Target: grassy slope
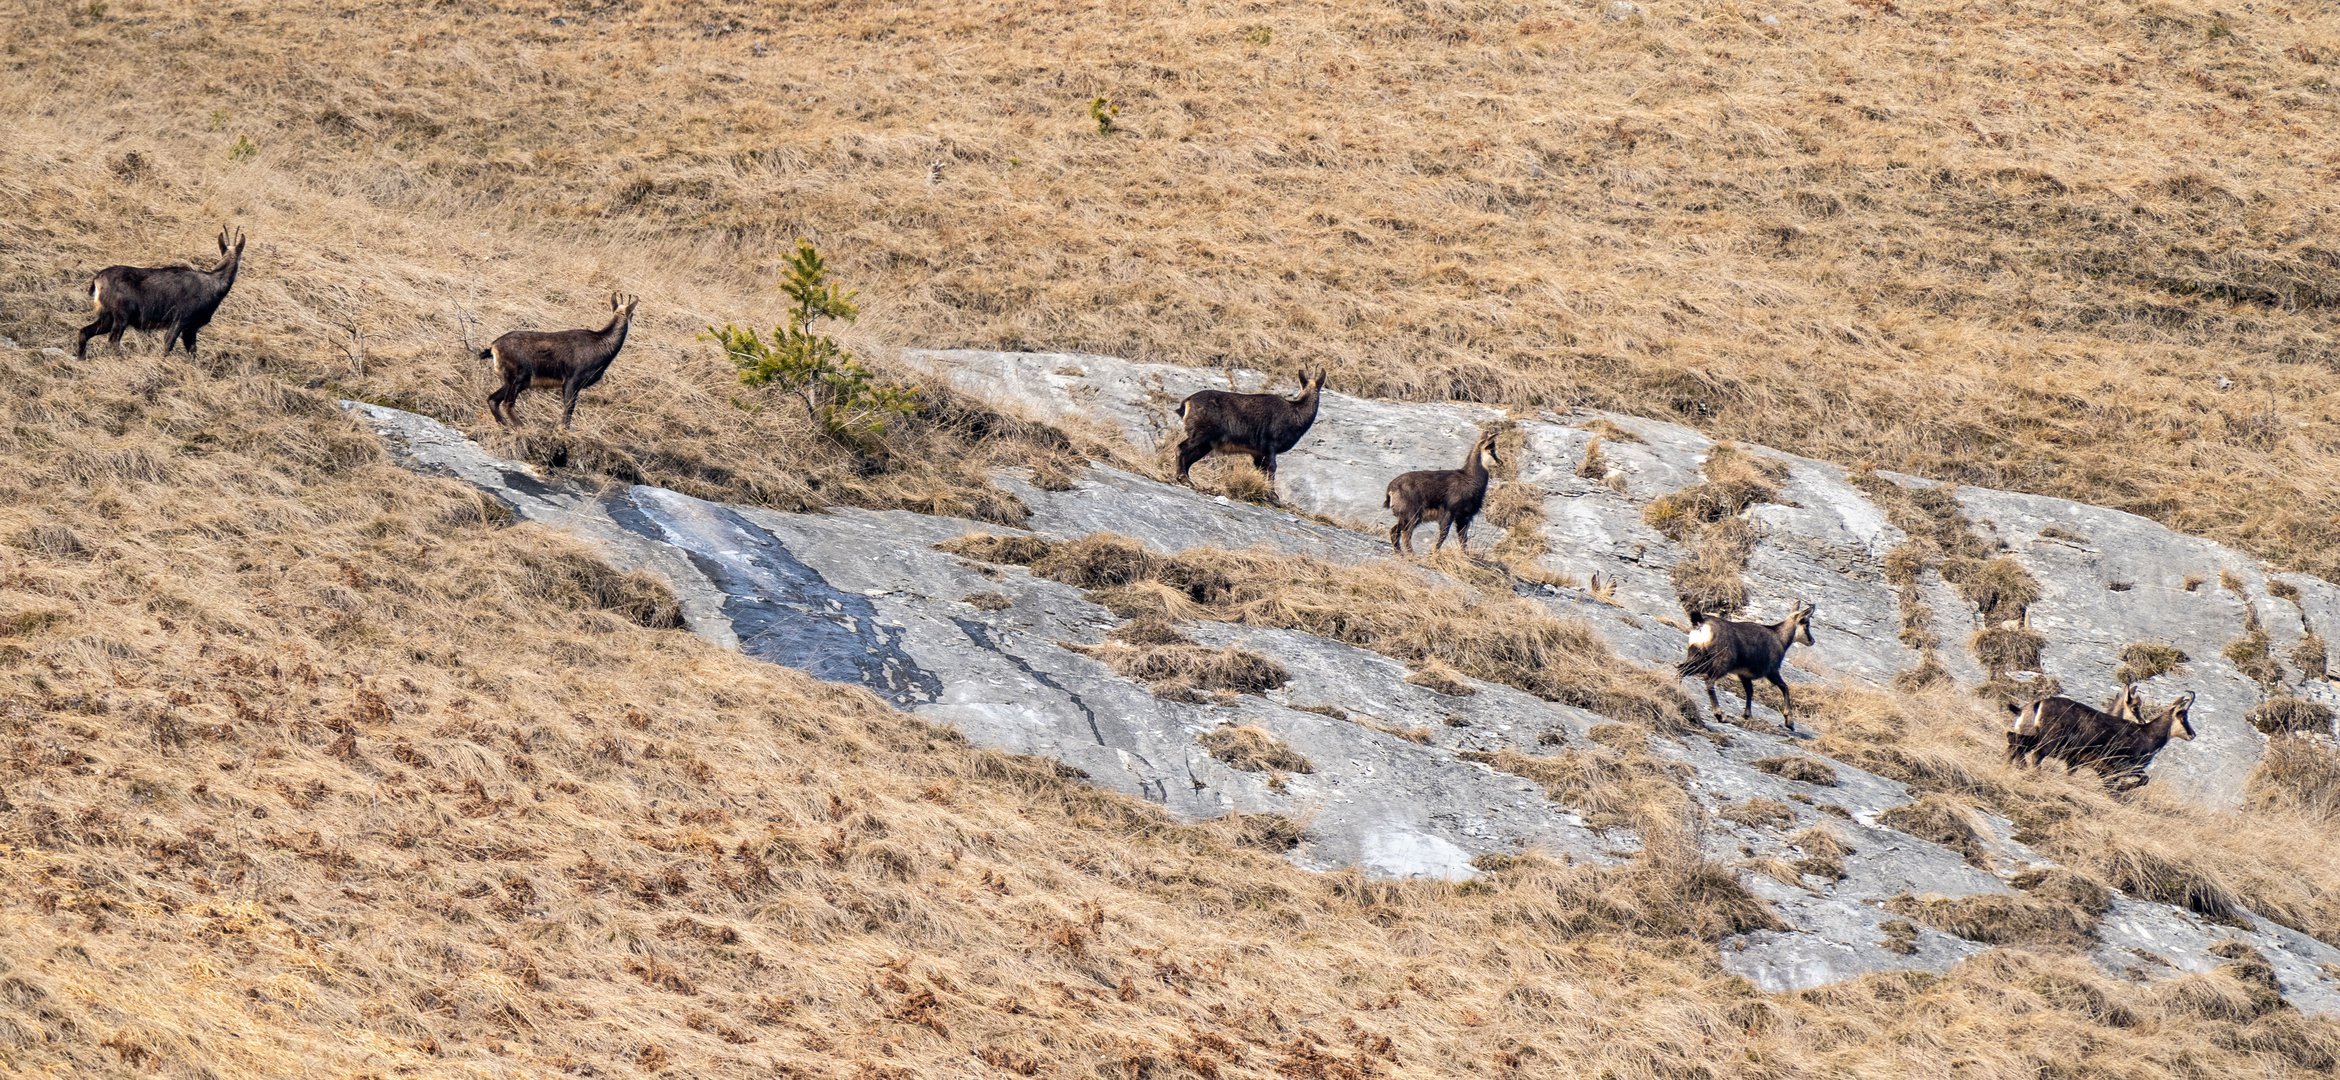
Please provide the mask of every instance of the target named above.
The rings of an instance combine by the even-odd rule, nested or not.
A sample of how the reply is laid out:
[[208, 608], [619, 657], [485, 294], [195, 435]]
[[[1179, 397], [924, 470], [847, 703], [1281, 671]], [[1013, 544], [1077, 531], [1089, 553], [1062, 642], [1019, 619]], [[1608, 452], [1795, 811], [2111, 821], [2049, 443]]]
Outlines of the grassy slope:
[[[123, 256], [189, 251], [217, 217], [248, 220], [272, 285], [252, 289], [219, 336], [249, 346], [262, 326], [309, 337], [304, 361], [331, 364], [343, 324], [362, 324], [387, 371], [359, 382], [458, 415], [485, 390], [462, 359], [458, 307], [497, 329], [517, 318], [582, 323], [613, 283], [649, 296], [645, 332], [594, 410], [611, 446], [695, 472], [713, 442], [747, 452], [772, 425], [725, 417], [723, 377], [689, 335], [706, 320], [766, 311], [769, 261], [797, 234], [817, 237], [871, 302], [865, 332], [887, 342], [1078, 348], [1192, 363], [1333, 364], [1342, 387], [1387, 395], [1601, 403], [1828, 457], [2119, 505], [2328, 574], [2340, 572], [2332, 247], [2317, 226], [2329, 203], [2340, 25], [2311, 4], [2224, 12], [2173, 2], [1663, 4], [1642, 20], [1607, 21], [1605, 4], [1126, 5], [1118, 9], [982, 2], [780, 10], [741, 3], [177, 6], [131, 0], [93, 16], [47, 7], [6, 43], [5, 105], [29, 115], [6, 172], [27, 190], [23, 218], [3, 224], [11, 288], [44, 301], [10, 317], [53, 338], [84, 271]], [[726, 460], [750, 493], [800, 495], [787, 472]], [[1121, 134], [1100, 138], [1086, 108], [1096, 94], [1122, 102]], [[160, 103], [138, 88], [158, 78], [183, 91]], [[242, 135], [259, 154], [231, 165], [226, 149]]]
[[[2149, 990], [2104, 978], [2075, 955], [1997, 954], [1942, 979], [1898, 975], [1772, 1000], [1719, 971], [1710, 938], [1749, 917], [1711, 869], [1675, 850], [1605, 874], [1527, 860], [1466, 887], [1311, 875], [1239, 845], [1235, 827], [1184, 828], [1029, 762], [976, 750], [870, 699], [619, 617], [630, 593], [556, 534], [509, 526], [460, 485], [406, 475], [323, 397], [263, 375], [108, 359], [65, 373], [37, 354], [0, 349], [9, 470], [0, 504], [0, 768], [0, 1069], [31, 1075], [275, 1076], [490, 1072], [895, 1076], [955, 1074], [979, 1059], [1049, 1075], [1327, 1076], [1530, 1072], [1784, 1075], [1835, 1070], [2032, 1075], [2051, 1061], [2142, 1076], [2277, 1070], [2325, 1060], [2340, 1031], [2253, 1006], [2245, 983], [2217, 974]], [[2133, 825], [2193, 837], [2240, 827], [2161, 806]], [[2052, 780], [1996, 779], [2109, 816], [2110, 801]], [[1957, 731], [1956, 711], [1879, 721], [1889, 743], [1919, 728]], [[2307, 818], [2259, 826], [2297, 838]]]
[[[972, 750], [875, 704], [603, 611], [612, 588], [556, 536], [500, 526], [472, 495], [397, 471], [308, 384], [331, 383], [484, 427], [470, 346], [516, 322], [583, 324], [613, 286], [649, 297], [637, 337], [566, 443], [535, 433], [518, 450], [766, 502], [840, 498], [1014, 516], [980, 489], [981, 468], [1051, 444], [963, 409], [872, 470], [816, 443], [783, 410], [741, 410], [696, 327], [770, 308], [762, 257], [806, 231], [867, 294], [866, 342], [1030, 344], [1280, 367], [1332, 358], [1351, 389], [1591, 399], [1821, 453], [2127, 502], [2282, 555], [2331, 486], [2320, 308], [2298, 275], [2292, 310], [2138, 285], [2190, 244], [2237, 281], [2314, 186], [2319, 28], [2265, 13], [2214, 39], [2205, 16], [2023, 14], [2013, 34], [1982, 8], [1905, 17], [1784, 3], [1779, 37], [1737, 11], [1688, 28], [1484, 6], [1129, 12], [1111, 26], [1028, 5], [829, 12], [794, 30], [757, 8], [655, 4], [601, 12], [457, 4], [423, 10], [120, 3], [31, 12], [0, 45], [0, 333], [34, 345], [70, 333], [88, 269], [193, 253], [220, 219], [247, 222], [256, 246], [202, 368], [140, 356], [70, 366], [0, 346], [0, 779], [0, 1069], [216, 1076], [487, 1071], [938, 1075], [992, 1062], [1054, 1075], [1490, 1072], [2035, 1074], [2050, 1065], [2149, 1077], [2313, 1068], [2339, 1045], [2329, 1026], [2264, 1014], [2229, 975], [2133, 988], [2054, 951], [1996, 953], [1941, 980], [1899, 976], [1769, 1000], [1721, 974], [1704, 939], [1733, 917], [1731, 898], [1677, 851], [1607, 876], [1528, 862], [1468, 888], [1322, 878], [1013, 760]], [[1987, 718], [1947, 696], [1896, 707], [1851, 694], [1827, 703], [1840, 752], [2016, 817], [2097, 874], [2218, 886], [2332, 939], [2340, 878], [2315, 809], [2220, 817], [1996, 768]], [[2106, 207], [2086, 287], [2057, 291], [2089, 207]], [[1123, 97], [1128, 137], [1083, 132], [1093, 93]], [[2087, 865], [2088, 828], [2162, 858]], [[1961, 56], [1959, 74], [1899, 71], [1935, 51]], [[2244, 393], [2204, 385], [2204, 346]], [[340, 348], [351, 324], [367, 335], [362, 372]], [[184, 91], [160, 104], [135, 89], [159, 77]], [[2281, 423], [2247, 427], [2269, 388]], [[2207, 179], [2161, 189], [2175, 160]]]

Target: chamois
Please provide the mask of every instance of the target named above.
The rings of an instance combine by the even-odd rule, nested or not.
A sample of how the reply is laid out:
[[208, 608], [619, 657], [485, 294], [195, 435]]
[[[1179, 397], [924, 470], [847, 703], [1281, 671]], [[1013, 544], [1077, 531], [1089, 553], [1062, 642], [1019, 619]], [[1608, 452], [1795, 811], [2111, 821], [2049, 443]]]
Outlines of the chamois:
[[1794, 731], [1791, 693], [1779, 674], [1786, 651], [1799, 640], [1808, 646], [1814, 645], [1810, 624], [1815, 608], [1800, 601], [1782, 621], [1770, 625], [1721, 619], [1702, 611], [1691, 611], [1692, 630], [1687, 641], [1687, 658], [1678, 665], [1679, 674], [1703, 678], [1714, 715], [1719, 719], [1719, 701], [1715, 689], [1716, 680], [1733, 675], [1741, 682], [1747, 718], [1752, 719], [1754, 679], [1761, 678], [1776, 686], [1782, 695], [1782, 716], [1788, 730]]
[[1289, 451], [1309, 430], [1318, 415], [1320, 396], [1326, 373], [1321, 370], [1312, 377], [1304, 377], [1303, 394], [1290, 400], [1274, 394], [1248, 394], [1214, 390], [1197, 391], [1182, 401], [1177, 411], [1183, 422], [1184, 437], [1177, 447], [1177, 481], [1188, 485], [1191, 465], [1214, 453], [1245, 453], [1273, 484], [1278, 455]]
[[[2114, 790], [2134, 790], [2150, 781], [2145, 769], [2172, 737], [2190, 741], [2196, 734], [2189, 720], [2194, 693], [2184, 693], [2148, 720], [2132, 686], [2122, 701], [2121, 715], [2112, 716], [2069, 702], [2075, 709], [2039, 710], [2037, 732], [2026, 754], [2032, 765], [2047, 757], [2064, 760], [2068, 775], [2084, 764], [2092, 767]], [[2021, 707], [2010, 706], [2020, 724], [2023, 719]], [[2010, 733], [2011, 756], [2016, 736]]]
[[2036, 764], [2043, 738], [2051, 730], [2057, 733], [2057, 746], [2062, 744], [2065, 733], [2083, 729], [2109, 729], [2115, 723], [2137, 724], [2142, 720], [2136, 685], [2129, 682], [2102, 710], [2063, 696], [2045, 697], [2022, 704], [2008, 703], [2006, 707], [2012, 717], [2007, 735], [2007, 759], [2010, 764]]
[[551, 332], [516, 330], [505, 333], [478, 354], [479, 359], [494, 359], [501, 384], [489, 397], [491, 415], [506, 426], [519, 426], [515, 399], [528, 388], [560, 388], [563, 400], [561, 427], [568, 427], [581, 392], [600, 382], [625, 342], [639, 298], [612, 292], [609, 302], [615, 315], [602, 330], [575, 329]]
[[1450, 470], [1422, 470], [1405, 473], [1392, 480], [1385, 491], [1384, 506], [1394, 512], [1396, 520], [1389, 533], [1394, 552], [1401, 554], [1413, 554], [1413, 534], [1426, 516], [1438, 519], [1438, 535], [1433, 551], [1441, 549], [1451, 527], [1466, 552], [1469, 527], [1484, 502], [1491, 468], [1500, 464], [1493, 433], [1486, 433], [1475, 441], [1461, 468]]
[[197, 355], [197, 333], [210, 322], [235, 282], [246, 240], [240, 229], [232, 237], [224, 226], [217, 240], [222, 259], [208, 271], [189, 266], [159, 267], [108, 266], [93, 275], [89, 293], [97, 318], [79, 331], [75, 358], [86, 359], [87, 341], [100, 334], [108, 334], [108, 343], [119, 355], [125, 330], [169, 330], [163, 349], [164, 354], [182, 340], [191, 359]]

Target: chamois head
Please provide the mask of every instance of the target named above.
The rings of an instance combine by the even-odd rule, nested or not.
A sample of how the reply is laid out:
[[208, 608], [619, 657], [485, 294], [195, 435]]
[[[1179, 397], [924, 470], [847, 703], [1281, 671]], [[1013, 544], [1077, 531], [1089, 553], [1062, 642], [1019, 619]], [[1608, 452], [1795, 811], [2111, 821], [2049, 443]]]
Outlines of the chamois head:
[[216, 272], [240, 261], [240, 257], [245, 245], [245, 234], [239, 228], [231, 234], [229, 227], [224, 227], [216, 240], [223, 260], [213, 269]]
[[1474, 447], [1472, 460], [1483, 470], [1492, 471], [1499, 467], [1501, 463], [1496, 447], [1497, 435], [1492, 432], [1481, 434]]
[[616, 313], [619, 320], [629, 322], [640, 301], [638, 296], [613, 292], [610, 296], [610, 308]]
[[2194, 693], [2189, 691], [2182, 694], [2162, 710], [2161, 718], [2168, 721], [2171, 737], [2189, 741], [2195, 739], [2195, 732], [2190, 723], [2190, 708], [2195, 698]]
[[1798, 602], [1787, 618], [1788, 642], [1793, 643], [1799, 640], [1805, 645], [1816, 647], [1811, 630], [1811, 620], [1816, 608], [1810, 603]]

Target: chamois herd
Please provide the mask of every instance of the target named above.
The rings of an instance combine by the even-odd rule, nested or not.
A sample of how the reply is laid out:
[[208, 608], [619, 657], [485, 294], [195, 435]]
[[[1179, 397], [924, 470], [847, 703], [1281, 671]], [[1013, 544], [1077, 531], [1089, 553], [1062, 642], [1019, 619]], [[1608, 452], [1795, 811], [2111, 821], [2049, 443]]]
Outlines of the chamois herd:
[[[2149, 717], [2132, 683], [2108, 713], [2060, 696], [2007, 706], [2013, 718], [2007, 734], [2009, 763], [2031, 766], [2048, 757], [2065, 761], [2068, 773], [2087, 764], [2116, 789], [2132, 789], [2147, 782], [2146, 767], [2170, 738], [2193, 739], [2188, 713], [2194, 697], [2189, 692]], [[1295, 447], [1318, 418], [1325, 373], [1304, 377], [1298, 397], [1205, 390], [1188, 396], [1176, 410], [1183, 429], [1176, 450], [1176, 479], [1190, 484], [1190, 467], [1213, 453], [1245, 456], [1273, 481], [1278, 457]], [[1783, 724], [1794, 733], [1792, 695], [1780, 669], [1793, 644], [1813, 645], [1814, 605], [1798, 602], [1783, 620], [1768, 624], [1729, 620], [1704, 610], [1692, 610], [1680, 676], [1702, 679], [1713, 715], [1722, 715], [1716, 682], [1736, 678], [1741, 690], [1745, 719], [1752, 721], [1755, 682], [1766, 681], [1779, 691]], [[1413, 535], [1427, 518], [1439, 522], [1434, 551], [1441, 549], [1450, 531], [1467, 551], [1470, 525], [1484, 504], [1492, 470], [1501, 464], [1494, 433], [1482, 433], [1472, 445], [1459, 469], [1409, 471], [1389, 481], [1382, 502], [1395, 519], [1387, 534], [1394, 553], [1414, 555]]]
[[[2171, 738], [2194, 739], [2189, 713], [2195, 695], [2186, 692], [2161, 709], [2148, 709], [2131, 683], [2103, 710], [2058, 695], [2008, 706], [2007, 761], [2031, 767], [2046, 759], [2062, 760], [2068, 774], [2086, 764], [2117, 790], [2145, 785], [2147, 766]], [[88, 292], [96, 318], [78, 331], [75, 355], [85, 360], [89, 339], [103, 334], [118, 354], [126, 330], [165, 330], [164, 354], [181, 343], [195, 357], [198, 332], [210, 323], [237, 280], [245, 245], [244, 233], [223, 228], [217, 239], [220, 260], [210, 268], [109, 266], [93, 275]], [[517, 399], [527, 389], [559, 390], [562, 403], [561, 427], [569, 427], [581, 393], [600, 382], [625, 343], [640, 298], [612, 293], [610, 321], [598, 330], [508, 331], [475, 357], [492, 362], [498, 386], [487, 396], [489, 414], [500, 425], [518, 426]], [[1187, 396], [1176, 410], [1183, 429], [1175, 453], [1177, 481], [1190, 485], [1190, 467], [1213, 454], [1245, 455], [1273, 484], [1279, 456], [1295, 448], [1319, 416], [1325, 372], [1304, 376], [1298, 397], [1206, 390]], [[1767, 681], [1781, 693], [1783, 723], [1793, 732], [1792, 697], [1779, 671], [1789, 648], [1799, 642], [1811, 647], [1814, 606], [1799, 602], [1782, 621], [1766, 624], [1731, 620], [1693, 609], [1680, 675], [1703, 680], [1713, 715], [1721, 717], [1716, 681], [1733, 677], [1739, 682], [1746, 718], [1751, 721], [1755, 681]], [[1493, 432], [1477, 437], [1459, 468], [1410, 471], [1389, 481], [1382, 503], [1394, 516], [1387, 536], [1395, 554], [1415, 554], [1413, 536], [1426, 519], [1439, 525], [1433, 551], [1441, 550], [1450, 532], [1467, 551], [1470, 526], [1484, 505], [1492, 469], [1501, 465]]]

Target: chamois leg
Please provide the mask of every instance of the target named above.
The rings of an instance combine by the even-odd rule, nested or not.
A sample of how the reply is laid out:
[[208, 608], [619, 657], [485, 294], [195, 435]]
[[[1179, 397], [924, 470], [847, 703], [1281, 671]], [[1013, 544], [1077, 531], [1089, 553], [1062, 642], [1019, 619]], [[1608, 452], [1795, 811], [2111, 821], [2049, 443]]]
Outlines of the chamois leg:
[[1783, 721], [1787, 730], [1791, 732], [1796, 730], [1792, 717], [1792, 698], [1788, 688], [1781, 677], [1775, 672], [1767, 677], [1768, 681], [1778, 689], [1782, 697], [1782, 711]]
[[1468, 552], [1468, 532], [1470, 523], [1469, 519], [1462, 519], [1455, 522], [1454, 528], [1459, 545], [1463, 551]]
[[1190, 437], [1180, 443], [1177, 449], [1177, 462], [1176, 477], [1179, 484], [1190, 484], [1189, 471], [1192, 466], [1211, 453], [1211, 445], [1208, 441], [1195, 437]]
[[1399, 522], [1392, 525], [1389, 531], [1389, 537], [1395, 554], [1403, 556], [1404, 552], [1404, 547], [1401, 541], [1405, 533], [1405, 524], [1401, 518]]
[[93, 322], [80, 329], [77, 340], [76, 353], [76, 360], [85, 360], [87, 342], [93, 337], [109, 331], [112, 327], [112, 316], [101, 312]]
[[1714, 676], [1709, 675], [1704, 678], [1705, 687], [1710, 703], [1710, 714], [1718, 723], [1720, 719], [1720, 712], [1719, 699], [1715, 690], [1716, 680]]
[[570, 424], [582, 387], [577, 381], [572, 380], [563, 386], [563, 410], [561, 422], [561, 427], [565, 430], [569, 428]]
[[1253, 455], [1254, 465], [1267, 476], [1272, 486], [1277, 471], [1277, 455], [1271, 452], [1266, 453], [1258, 453]]
[[1444, 543], [1447, 539], [1451, 525], [1451, 520], [1449, 516], [1441, 514], [1439, 518], [1437, 537], [1434, 546], [1434, 553], [1442, 549]]
[[1737, 677], [1742, 685], [1742, 693], [1745, 707], [1744, 712], [1745, 719], [1751, 721], [1752, 717], [1753, 693], [1753, 681], [1749, 676], [1741, 675]]
[[[199, 327], [192, 325], [188, 325], [175, 331], [175, 338], [183, 340], [188, 355], [191, 360], [197, 357], [197, 335]], [[166, 341], [165, 352], [169, 351], [171, 341]]]
[[108, 344], [110, 348], [117, 357], [125, 355], [122, 344], [124, 333], [129, 327], [128, 318], [121, 318], [114, 322], [108, 335]]

